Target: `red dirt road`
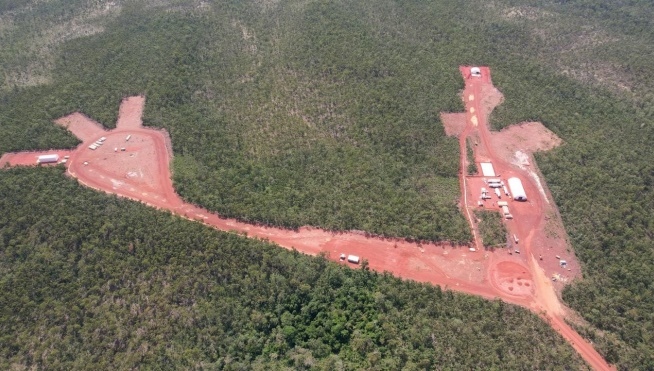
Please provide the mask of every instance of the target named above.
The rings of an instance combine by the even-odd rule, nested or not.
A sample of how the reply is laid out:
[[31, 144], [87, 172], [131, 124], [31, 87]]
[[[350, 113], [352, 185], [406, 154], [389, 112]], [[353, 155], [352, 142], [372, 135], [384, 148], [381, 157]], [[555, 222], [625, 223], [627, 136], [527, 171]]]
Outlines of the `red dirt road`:
[[54, 166], [58, 163], [41, 164], [37, 164], [37, 160], [40, 155], [54, 154], [58, 154], [61, 161], [65, 156], [69, 156], [74, 152], [71, 150], [51, 150], [47, 151], [31, 151], [11, 153], [6, 153], [0, 157], [0, 168], [7, 166]]
[[[92, 188], [143, 202], [156, 208], [168, 210], [183, 217], [201, 222], [220, 230], [241, 233], [253, 238], [265, 239], [288, 249], [294, 249], [310, 255], [325, 254], [330, 260], [339, 261], [340, 253], [357, 255], [368, 261], [371, 269], [390, 272], [399, 277], [435, 284], [450, 289], [491, 299], [500, 298], [507, 302], [527, 307], [550, 322], [595, 369], [610, 369], [598, 353], [563, 321], [563, 310], [553, 287], [531, 252], [531, 243], [543, 219], [542, 210], [544, 201], [540, 199], [537, 186], [518, 169], [500, 161], [494, 162], [497, 173], [519, 175], [531, 200], [527, 203], [512, 203], [512, 212], [516, 217], [509, 229], [520, 236], [522, 254], [509, 255], [506, 250], [484, 251], [477, 236], [477, 252], [469, 251], [468, 247], [410, 243], [401, 240], [366, 237], [363, 233], [334, 233], [315, 228], [305, 227], [295, 231], [253, 225], [221, 217], [206, 210], [183, 201], [174, 191], [170, 174], [171, 147], [168, 135], [163, 131], [142, 127], [141, 116], [145, 102], [144, 97], [132, 97], [123, 101], [116, 129], [107, 132], [90, 119], [80, 114], [69, 115], [55, 122], [64, 125], [84, 142], [73, 151], [67, 164], [69, 174], [83, 184]], [[465, 129], [460, 137], [464, 146], [462, 152], [465, 156], [465, 137], [477, 130], [485, 147], [489, 144], [485, 114], [479, 114], [473, 119], [474, 111], [480, 112], [479, 100], [482, 83], [491, 86], [489, 72], [486, 67], [481, 78], [473, 80], [466, 78], [465, 100], [467, 109]], [[467, 201], [463, 206], [469, 214], [468, 202], [476, 200], [475, 191], [482, 179], [462, 177], [462, 194]], [[87, 148], [102, 136], [106, 137], [104, 144], [95, 150]], [[470, 69], [462, 68], [464, 75]]]

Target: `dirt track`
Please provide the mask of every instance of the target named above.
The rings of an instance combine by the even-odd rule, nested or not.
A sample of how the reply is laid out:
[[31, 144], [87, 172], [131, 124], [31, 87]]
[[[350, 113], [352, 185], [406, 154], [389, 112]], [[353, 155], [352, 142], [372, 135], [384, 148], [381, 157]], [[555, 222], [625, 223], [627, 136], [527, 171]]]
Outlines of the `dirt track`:
[[[477, 252], [469, 251], [468, 246], [457, 246], [409, 243], [405, 241], [391, 239], [371, 238], [359, 233], [334, 233], [307, 227], [294, 231], [257, 226], [219, 217], [206, 210], [184, 202], [175, 192], [171, 182], [170, 165], [170, 145], [168, 136], [162, 131], [141, 127], [141, 116], [145, 102], [144, 97], [132, 97], [123, 101], [116, 130], [105, 131], [89, 118], [76, 114], [57, 120], [58, 124], [66, 126], [84, 142], [69, 155], [68, 173], [89, 187], [143, 202], [156, 208], [169, 210], [176, 214], [221, 230], [243, 233], [250, 237], [265, 239], [284, 247], [312, 255], [323, 253], [331, 260], [338, 261], [340, 253], [357, 255], [368, 261], [371, 269], [390, 272], [399, 277], [439, 285], [449, 289], [480, 296], [489, 299], [500, 298], [507, 302], [527, 307], [547, 320], [557, 331], [563, 335], [594, 369], [611, 369], [598, 353], [563, 321], [564, 310], [549, 279], [536, 258], [533, 241], [539, 240], [545, 220], [545, 202], [537, 186], [525, 171], [494, 156], [486, 120], [489, 109], [483, 106], [482, 89], [492, 88], [488, 68], [482, 69], [482, 78], [469, 79], [469, 68], [462, 66], [461, 71], [466, 81], [464, 96], [466, 107], [466, 124], [461, 135], [462, 161], [465, 161], [465, 138], [474, 132], [479, 136], [481, 142], [475, 154], [483, 153], [492, 159], [496, 170], [502, 177], [519, 176], [531, 201], [527, 203], [513, 202], [511, 206], [515, 219], [508, 224], [510, 232], [520, 236], [520, 248], [523, 253], [509, 255], [506, 250], [484, 251], [475, 233]], [[467, 214], [477, 198], [474, 192], [483, 184], [481, 178], [462, 176], [462, 193]], [[10, 161], [10, 165], [32, 165], [37, 153], [31, 153], [25, 161]], [[87, 148], [101, 136], [107, 137], [105, 143], [96, 150]]]

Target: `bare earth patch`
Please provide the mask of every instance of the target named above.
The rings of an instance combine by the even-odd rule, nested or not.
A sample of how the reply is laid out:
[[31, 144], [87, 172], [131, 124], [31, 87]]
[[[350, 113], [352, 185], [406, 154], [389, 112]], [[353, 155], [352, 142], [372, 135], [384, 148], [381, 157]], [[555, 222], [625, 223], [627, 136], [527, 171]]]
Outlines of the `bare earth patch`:
[[115, 126], [120, 129], [137, 129], [142, 127], [142, 114], [145, 101], [145, 97], [141, 96], [128, 97], [121, 103], [120, 107], [118, 120]]
[[481, 109], [483, 110], [482, 114], [488, 117], [494, 109], [504, 101], [504, 97], [502, 93], [496, 88], [491, 84], [486, 84], [481, 87], [482, 96], [481, 99]]
[[97, 122], [80, 113], [77, 112], [58, 119], [54, 121], [57, 125], [64, 127], [77, 137], [84, 142], [95, 140], [99, 137], [107, 133], [107, 132], [103, 126]]
[[463, 131], [466, 125], [466, 113], [441, 113], [440, 116], [441, 120], [443, 123], [446, 135], [449, 136], [459, 136]]
[[[491, 135], [491, 140], [496, 154], [503, 158], [505, 161], [515, 163], [517, 151], [527, 154], [540, 151], [548, 151], [562, 144], [562, 140], [558, 136], [548, 129], [541, 122], [524, 122], [519, 124], [510, 126], [499, 132], [493, 132]], [[524, 162], [524, 159], [519, 158], [520, 162]]]

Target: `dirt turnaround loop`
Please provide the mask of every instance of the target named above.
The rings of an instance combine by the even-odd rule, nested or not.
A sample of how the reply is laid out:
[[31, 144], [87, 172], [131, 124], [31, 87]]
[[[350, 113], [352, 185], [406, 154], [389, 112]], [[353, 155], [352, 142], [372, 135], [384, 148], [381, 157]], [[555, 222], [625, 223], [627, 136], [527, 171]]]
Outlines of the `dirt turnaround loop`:
[[[470, 77], [470, 67], [460, 67], [466, 83], [463, 95], [467, 112], [443, 115], [443, 121], [454, 120], [447, 133], [459, 136], [463, 165], [466, 160], [466, 138], [471, 134], [478, 142], [474, 152], [476, 160], [490, 160], [503, 179], [512, 176], [520, 177], [530, 200], [524, 203], [510, 202], [514, 219], [507, 222], [507, 229], [520, 240], [508, 249], [485, 250], [470, 211], [477, 206], [478, 190], [484, 184], [482, 177], [467, 177], [461, 172], [462, 206], [471, 225], [475, 240], [474, 247], [411, 243], [402, 240], [366, 237], [363, 233], [336, 233], [306, 226], [296, 231], [252, 225], [225, 218], [183, 201], [174, 191], [170, 174], [171, 144], [166, 131], [142, 127], [141, 117], [145, 101], [144, 97], [129, 97], [121, 103], [116, 129], [108, 131], [91, 119], [79, 113], [71, 114], [54, 122], [67, 128], [84, 142], [73, 151], [56, 151], [70, 157], [65, 165], [69, 174], [88, 187], [140, 201], [156, 208], [168, 210], [185, 218], [203, 223], [216, 229], [244, 234], [249, 237], [267, 240], [287, 249], [294, 249], [310, 255], [324, 254], [328, 259], [353, 267], [357, 266], [338, 259], [341, 254], [353, 254], [367, 260], [371, 269], [390, 272], [399, 277], [439, 285], [445, 288], [492, 299], [498, 298], [530, 309], [548, 321], [582, 356], [596, 370], [612, 369], [594, 349], [563, 321], [566, 310], [560, 302], [549, 275], [555, 274], [562, 278], [573, 278], [579, 267], [574, 257], [564, 253], [566, 248], [565, 239], [544, 235], [552, 209], [548, 195], [532, 169], [526, 169], [497, 156], [487, 124], [488, 113], [501, 101], [497, 96], [485, 99], [482, 92], [497, 91], [491, 84], [489, 68], [482, 68], [482, 77]], [[0, 161], [10, 165], [33, 165], [37, 155], [48, 153], [6, 154]], [[556, 253], [568, 259], [570, 271], [564, 271], [550, 255]], [[547, 250], [547, 261], [536, 259]]]

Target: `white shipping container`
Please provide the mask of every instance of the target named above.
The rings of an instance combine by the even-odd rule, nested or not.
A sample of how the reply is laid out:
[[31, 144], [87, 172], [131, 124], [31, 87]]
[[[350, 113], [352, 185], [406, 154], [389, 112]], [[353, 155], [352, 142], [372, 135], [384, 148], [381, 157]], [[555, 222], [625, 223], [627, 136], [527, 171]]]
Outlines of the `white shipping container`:
[[500, 207], [507, 206], [508, 206], [508, 202], [504, 201], [498, 201], [497, 205]]
[[347, 257], [348, 262], [356, 264], [359, 264], [360, 258], [358, 256], [354, 255], [348, 255], [348, 259]]

